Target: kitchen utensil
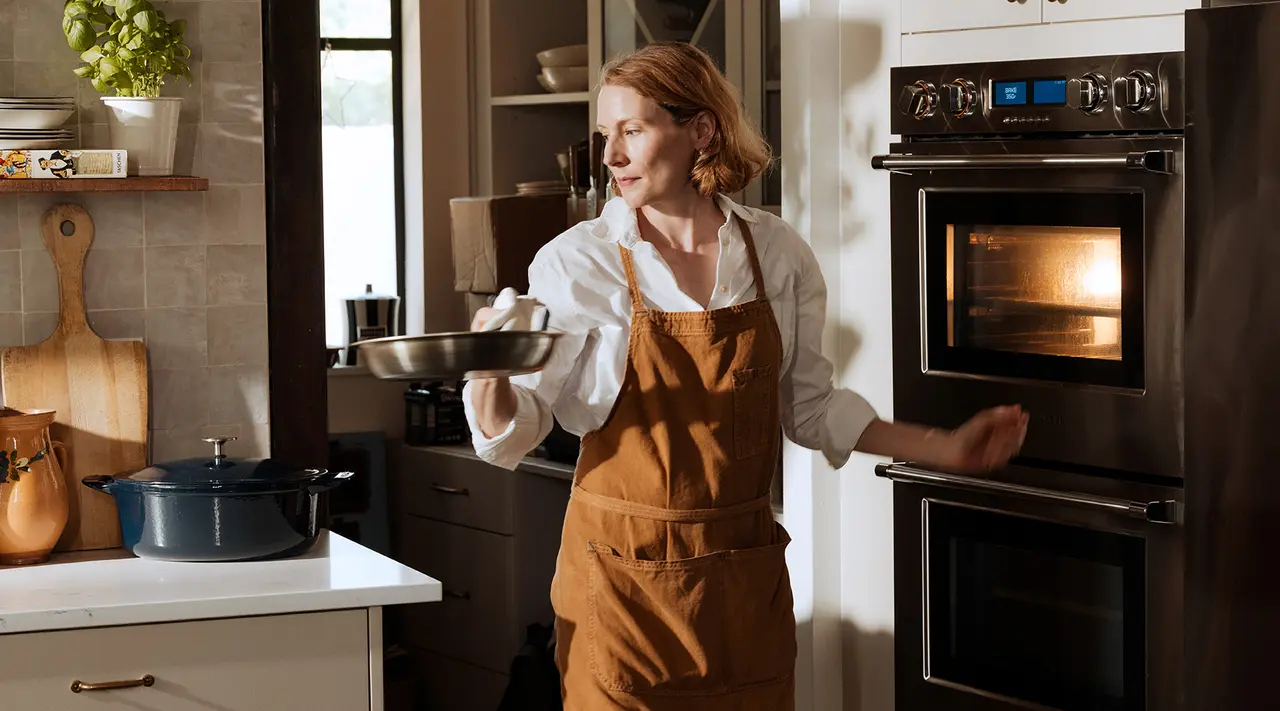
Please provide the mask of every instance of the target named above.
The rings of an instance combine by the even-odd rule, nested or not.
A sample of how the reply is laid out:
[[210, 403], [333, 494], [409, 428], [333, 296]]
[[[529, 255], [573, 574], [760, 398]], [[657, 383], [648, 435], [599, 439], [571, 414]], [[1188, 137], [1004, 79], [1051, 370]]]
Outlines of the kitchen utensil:
[[0, 129], [48, 130], [60, 128], [74, 112], [74, 107], [11, 107], [7, 105], [0, 105]]
[[[352, 472], [296, 468], [268, 459], [232, 460], [222, 449], [233, 437], [204, 438], [215, 447], [212, 455], [164, 463], [131, 472], [85, 477], [83, 487], [108, 494], [115, 499], [124, 547], [137, 557], [174, 561], [237, 561], [281, 558], [302, 554], [316, 542], [320, 526], [318, 516], [320, 495], [354, 476]], [[91, 491], [92, 496], [108, 499]]]
[[544, 87], [550, 87], [550, 91], [557, 93], [577, 92], [586, 91], [589, 87], [589, 68], [585, 66], [557, 66], [555, 67], [544, 67], [540, 76], [545, 79]]
[[43, 150], [64, 147], [75, 139], [75, 135], [72, 131], [60, 130], [41, 131], [33, 130], [12, 130], [0, 129], [0, 150]]
[[38, 345], [5, 348], [0, 353], [0, 379], [8, 406], [20, 409], [48, 409], [57, 412], [50, 430], [53, 438], [66, 443], [69, 450], [64, 472], [69, 498], [69, 518], [57, 550], [90, 550], [120, 546], [119, 524], [113, 501], [86, 490], [77, 484], [85, 475], [136, 470], [146, 466], [148, 433], [148, 381], [146, 347], [141, 341], [106, 341], [87, 325], [83, 289], [83, 264], [94, 237], [94, 224], [84, 208], [62, 203], [49, 208], [43, 216], [42, 235], [57, 272], [60, 291], [60, 318], [54, 334]]
[[588, 161], [590, 168], [589, 178], [590, 182], [587, 192], [587, 213], [592, 220], [599, 216], [607, 199], [608, 168], [603, 163], [604, 140], [602, 133], [593, 130], [590, 140]]
[[581, 66], [588, 64], [588, 44], [575, 44], [546, 49], [536, 54], [537, 60], [542, 67]]
[[399, 335], [399, 308], [400, 300], [398, 296], [374, 294], [372, 285], [366, 285], [366, 290], [364, 294], [344, 300], [345, 366], [359, 366], [358, 348], [352, 345], [358, 341]]
[[539, 371], [550, 357], [554, 343], [562, 334], [548, 331], [472, 331], [442, 333], [372, 340], [360, 343], [362, 354], [373, 376], [386, 380], [469, 380], [520, 375]]
[[50, 438], [49, 427], [54, 421], [56, 413], [46, 410], [25, 412], [9, 408], [0, 408], [0, 566], [38, 563], [46, 561], [64, 529], [68, 518], [68, 494], [61, 463], [65, 461], [65, 447]]
[[444, 381], [467, 380], [518, 375], [539, 371], [549, 358], [555, 341], [563, 334], [545, 331], [549, 313], [536, 300], [516, 297], [513, 289], [507, 288], [500, 295], [494, 307], [503, 310], [488, 321], [484, 331], [452, 332], [366, 341], [359, 344], [372, 374], [377, 378], [389, 380], [433, 380]]

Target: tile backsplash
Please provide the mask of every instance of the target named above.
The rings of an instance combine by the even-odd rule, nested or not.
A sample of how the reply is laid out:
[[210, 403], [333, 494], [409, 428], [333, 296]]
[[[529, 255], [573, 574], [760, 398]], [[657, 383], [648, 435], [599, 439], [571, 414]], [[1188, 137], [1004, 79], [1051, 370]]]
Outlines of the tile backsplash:
[[[169, 78], [163, 95], [184, 97], [174, 172], [209, 178], [209, 192], [0, 195], [0, 346], [40, 343], [57, 325], [59, 298], [55, 271], [40, 236], [41, 215], [50, 206], [63, 201], [83, 205], [95, 223], [95, 240], [86, 260], [85, 295], [90, 325], [104, 338], [143, 338], [147, 342], [151, 382], [152, 459], [158, 461], [205, 454], [210, 448], [200, 438], [217, 434], [240, 438], [227, 449], [235, 456], [267, 456], [269, 445], [264, 177], [260, 0], [188, 0], [155, 3], [170, 18], [187, 18], [193, 83]], [[110, 148], [100, 94], [72, 73], [79, 60], [63, 39], [60, 24], [64, 0], [0, 0], [0, 95], [77, 95], [79, 110], [67, 125], [76, 130], [83, 148]]]

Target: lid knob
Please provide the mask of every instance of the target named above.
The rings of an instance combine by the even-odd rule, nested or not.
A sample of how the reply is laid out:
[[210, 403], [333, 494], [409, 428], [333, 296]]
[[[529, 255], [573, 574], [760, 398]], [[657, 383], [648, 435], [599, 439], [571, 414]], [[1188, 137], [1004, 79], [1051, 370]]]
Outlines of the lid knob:
[[215, 449], [214, 456], [215, 461], [220, 461], [228, 456], [223, 452], [223, 447], [226, 443], [237, 440], [237, 437], [209, 437], [201, 439], [206, 442], [213, 444]]

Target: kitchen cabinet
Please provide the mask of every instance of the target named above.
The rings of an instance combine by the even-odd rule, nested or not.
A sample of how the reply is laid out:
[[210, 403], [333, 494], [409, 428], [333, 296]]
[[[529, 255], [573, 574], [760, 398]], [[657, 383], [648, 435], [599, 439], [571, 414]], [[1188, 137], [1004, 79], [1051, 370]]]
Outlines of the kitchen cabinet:
[[1033, 24], [1041, 22], [1042, 17], [1042, 0], [968, 0], [962, 3], [951, 0], [901, 0], [901, 30], [905, 35], [909, 33]]
[[1201, 0], [1043, 0], [1043, 22], [1062, 22], [1162, 15], [1178, 14], [1188, 9], [1199, 8], [1202, 4]]
[[[0, 680], [6, 708], [75, 711], [79, 709], [164, 709], [168, 711], [207, 711], [211, 709], [294, 709], [348, 711], [372, 708], [370, 654], [370, 615], [365, 609], [328, 612], [56, 631], [0, 636]], [[93, 685], [114, 682], [133, 683], [122, 688], [94, 689]], [[77, 681], [85, 686], [77, 693]]]
[[1181, 51], [1184, 45], [1183, 17], [1179, 15], [1164, 15], [1151, 17], [1128, 18], [1070, 23], [1045, 23], [1022, 27], [991, 28], [905, 35], [901, 38], [901, 61], [904, 66], [1100, 55], [1154, 52]]
[[439, 603], [404, 606], [388, 614], [397, 642], [414, 656], [414, 666], [426, 672], [419, 687], [428, 707], [461, 711], [493, 711], [506, 688], [510, 664], [525, 642], [527, 625], [551, 626], [554, 620], [550, 592], [574, 467], [529, 457], [513, 472], [481, 461], [469, 445], [428, 447], [398, 446], [392, 449], [389, 474], [392, 506], [393, 556], [402, 563], [441, 582], [443, 595]]
[[[744, 105], [754, 121], [764, 125], [776, 153], [782, 149], [776, 117], [770, 130], [769, 106], [780, 105], [780, 83], [777, 68], [779, 53], [779, 0], [477, 0], [472, 18], [475, 131], [473, 135], [473, 195], [513, 194], [519, 182], [561, 178], [555, 153], [588, 138], [595, 127], [594, 90], [550, 93], [539, 87], [537, 52], [555, 47], [584, 44], [588, 47], [587, 81], [593, 90], [604, 62], [616, 55], [665, 38], [692, 41], [708, 51], [743, 94]], [[751, 205], [780, 212], [780, 172], [776, 170], [734, 198]]]
[[1180, 15], [1184, 10], [1201, 6], [1200, 0], [968, 0], [962, 3], [951, 0], [901, 0], [901, 32], [905, 35], [918, 33], [1018, 26], [1032, 26], [1044, 23], [1073, 22], [1168, 15]]
[[163, 709], [167, 711], [270, 709], [309, 711], [383, 711], [383, 611], [392, 606], [440, 601], [442, 587], [437, 580], [326, 530], [311, 550], [290, 558], [255, 561], [183, 563], [136, 558], [120, 549], [56, 554], [45, 564], [0, 567], [0, 707], [19, 711], [97, 709]]

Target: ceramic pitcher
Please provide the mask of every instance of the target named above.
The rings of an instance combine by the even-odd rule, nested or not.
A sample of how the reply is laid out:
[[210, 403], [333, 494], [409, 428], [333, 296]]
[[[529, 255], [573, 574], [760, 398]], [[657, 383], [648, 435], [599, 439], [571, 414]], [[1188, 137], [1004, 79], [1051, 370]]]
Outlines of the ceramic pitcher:
[[0, 407], [0, 566], [36, 563], [46, 561], [67, 524], [69, 503], [60, 460], [64, 450], [62, 444], [51, 440], [49, 430], [56, 413], [50, 410], [22, 411]]

